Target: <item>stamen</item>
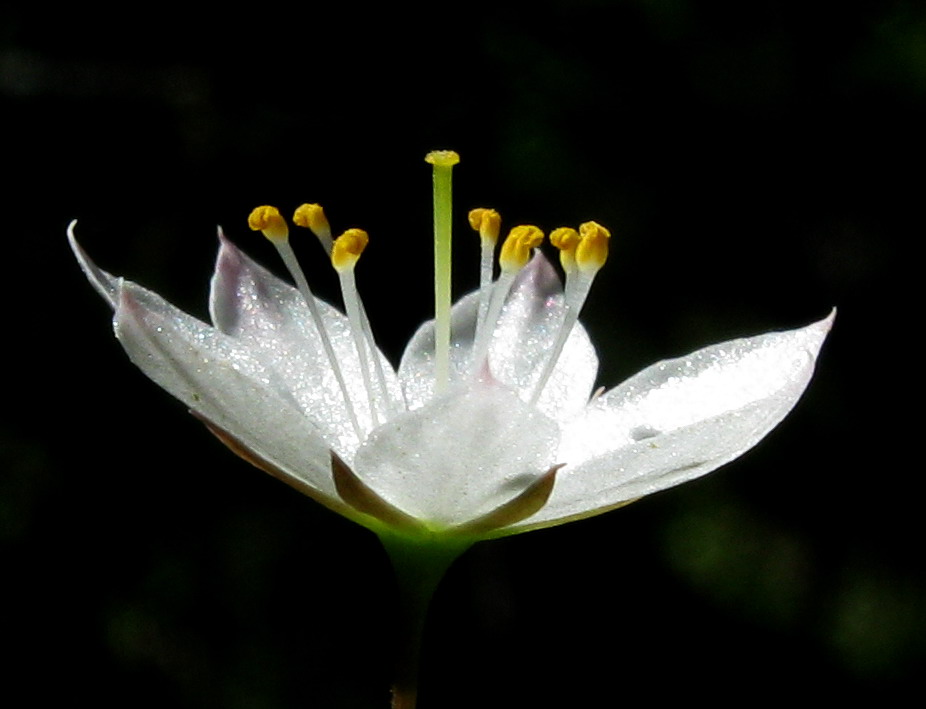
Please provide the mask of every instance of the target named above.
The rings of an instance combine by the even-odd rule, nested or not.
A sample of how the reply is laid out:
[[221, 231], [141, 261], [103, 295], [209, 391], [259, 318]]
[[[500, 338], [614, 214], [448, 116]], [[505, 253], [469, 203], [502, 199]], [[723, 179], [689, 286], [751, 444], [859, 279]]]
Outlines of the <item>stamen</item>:
[[608, 255], [609, 247], [609, 242], [611, 235], [609, 230], [594, 221], [581, 224], [579, 229], [580, 237], [575, 256], [579, 270], [593, 276], [605, 263]]
[[543, 239], [544, 234], [538, 227], [530, 225], [524, 225], [513, 227], [502, 247], [499, 258], [500, 267], [503, 272], [516, 273], [522, 269], [528, 262], [532, 253], [532, 249], [540, 245]]
[[369, 242], [368, 233], [361, 229], [353, 228], [347, 230], [334, 241], [331, 256], [332, 264], [339, 273], [353, 269]]
[[[334, 241], [331, 256], [332, 265], [338, 273], [344, 302], [361, 369], [363, 381], [367, 394], [373, 428], [378, 426], [379, 422], [368, 363], [362, 316], [359, 296], [354, 275], [354, 268], [369, 240], [367, 233], [360, 229], [353, 228], [346, 231]], [[371, 356], [377, 360], [377, 351], [372, 347]]]
[[288, 227], [279, 210], [271, 206], [261, 206], [254, 209], [248, 217], [248, 223], [250, 228], [254, 231], [261, 231], [265, 237], [273, 243], [284, 242], [288, 240]]
[[[305, 203], [294, 212], [293, 222], [298, 226], [310, 229], [317, 238], [327, 254], [331, 257], [334, 244], [329, 223], [321, 205]], [[378, 354], [370, 323], [361, 298], [355, 288], [356, 298], [360, 313], [360, 329], [373, 359], [374, 368], [382, 398], [387, 404], [390, 412], [396, 413], [396, 405], [389, 391], [382, 362]], [[344, 295], [342, 284], [342, 296]]]
[[296, 209], [293, 218], [293, 222], [298, 226], [310, 229], [320, 242], [324, 249], [330, 256], [332, 249], [333, 241], [330, 226], [328, 221], [321, 206], [317, 204], [304, 204]]
[[322, 318], [309, 285], [288, 240], [288, 227], [277, 209], [269, 206], [262, 206], [253, 210], [248, 219], [249, 227], [255, 231], [261, 231], [274, 245], [294, 280], [308, 308], [342, 394], [353, 427], [358, 439], [363, 440], [362, 432], [332, 345]]
[[499, 214], [496, 210], [487, 208], [475, 208], [469, 212], [468, 217], [469, 222], [474, 231], [478, 231], [483, 241], [488, 242], [493, 246], [497, 241], [500, 229], [501, 218]]
[[570, 290], [575, 287], [578, 267], [576, 263], [575, 253], [580, 240], [579, 232], [571, 227], [560, 227], [551, 232], [550, 239], [551, 244], [560, 250], [560, 261], [565, 273], [565, 298], [568, 302]]
[[567, 228], [556, 229], [551, 236], [551, 243], [560, 248], [561, 262], [566, 273], [566, 283], [564, 293], [564, 311], [563, 320], [556, 339], [529, 401], [530, 406], [536, 405], [559, 359], [586, 300], [595, 276], [607, 259], [610, 235], [610, 231], [595, 222], [586, 222], [581, 225], [577, 235], [575, 230]]
[[502, 247], [499, 259], [501, 272], [493, 287], [486, 314], [485, 320], [477, 326], [478, 336], [473, 346], [472, 359], [470, 364], [473, 375], [478, 372], [488, 352], [492, 334], [505, 301], [517, 274], [529, 261], [532, 250], [541, 244], [544, 234], [538, 227], [529, 225], [515, 226], [510, 232]]
[[455, 151], [432, 151], [426, 155], [425, 161], [433, 165], [433, 177], [435, 288], [435, 385], [437, 394], [445, 390], [449, 382], [449, 360], [451, 313], [451, 256], [452, 234], [452, 168], [461, 160]]
[[478, 340], [481, 328], [486, 316], [493, 277], [494, 253], [499, 234], [501, 221], [500, 216], [494, 209], [477, 208], [470, 211], [468, 216], [471, 227], [480, 233], [481, 251], [479, 301], [474, 339]]
[[577, 247], [580, 239], [579, 233], [574, 229], [569, 227], [561, 227], [552, 231], [550, 235], [550, 243], [555, 247], [560, 250], [560, 262], [566, 274], [571, 274], [576, 270], [575, 253]]

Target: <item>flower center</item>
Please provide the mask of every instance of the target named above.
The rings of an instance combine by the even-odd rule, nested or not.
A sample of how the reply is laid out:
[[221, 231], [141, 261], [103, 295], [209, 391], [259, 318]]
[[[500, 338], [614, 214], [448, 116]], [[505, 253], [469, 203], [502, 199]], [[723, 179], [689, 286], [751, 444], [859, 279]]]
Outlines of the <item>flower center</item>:
[[[317, 237], [339, 277], [345, 309], [363, 381], [372, 428], [406, 407], [390, 393], [382, 363], [356, 283], [354, 269], [370, 238], [362, 229], [350, 228], [335, 239], [321, 205], [304, 203], [294, 212], [293, 223], [310, 230]], [[502, 245], [498, 256], [499, 276], [494, 278], [495, 251], [502, 221], [495, 209], [478, 208], [468, 212], [470, 226], [479, 233], [481, 245], [480, 280], [476, 321], [467, 374], [475, 378], [486, 365], [493, 335], [515, 280], [545, 238], [538, 226], [520, 225], [512, 228]], [[596, 222], [586, 222], [577, 229], [561, 227], [550, 232], [550, 241], [560, 252], [560, 258], [566, 277], [562, 319], [537, 382], [527, 398], [532, 407], [537, 403], [556, 366], [597, 273], [607, 259], [610, 232]], [[450, 367], [452, 282], [452, 169], [461, 159], [454, 151], [432, 151], [424, 158], [433, 168], [435, 314], [434, 323], [434, 395], [439, 395], [448, 389], [451, 379]], [[252, 230], [261, 231], [277, 249], [305, 302], [336, 379], [358, 441], [363, 441], [368, 433], [361, 423], [320, 310], [289, 242], [289, 228], [277, 208], [263, 205], [253, 210], [248, 221]]]

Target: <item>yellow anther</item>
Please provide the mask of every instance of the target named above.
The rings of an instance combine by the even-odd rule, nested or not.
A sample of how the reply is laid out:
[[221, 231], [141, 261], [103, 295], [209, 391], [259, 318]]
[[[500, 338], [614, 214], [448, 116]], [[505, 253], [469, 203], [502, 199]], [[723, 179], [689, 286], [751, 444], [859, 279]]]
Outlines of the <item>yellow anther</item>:
[[479, 232], [481, 239], [488, 241], [493, 244], [497, 243], [501, 222], [500, 214], [495, 209], [477, 208], [470, 211], [468, 217], [472, 229]]
[[571, 272], [576, 268], [575, 253], [580, 240], [580, 235], [575, 229], [568, 227], [560, 227], [551, 232], [550, 237], [550, 241], [553, 246], [560, 250], [560, 258], [562, 266], [567, 273]]
[[347, 230], [335, 240], [331, 254], [332, 265], [339, 272], [352, 269], [369, 242], [368, 233], [362, 229], [352, 228]]
[[552, 231], [550, 235], [550, 241], [553, 246], [561, 250], [572, 251], [577, 247], [580, 238], [579, 234], [575, 229], [568, 227], [561, 227]]
[[499, 263], [502, 270], [509, 273], [517, 272], [525, 266], [530, 258], [532, 249], [540, 245], [544, 236], [543, 232], [536, 226], [528, 225], [515, 226], [511, 231], [502, 246], [499, 258]]
[[429, 152], [425, 157], [425, 161], [433, 165], [444, 167], [450, 167], [459, 163], [460, 162], [460, 158], [459, 154], [451, 150], [438, 150]]
[[248, 223], [250, 228], [254, 231], [261, 231], [265, 237], [272, 241], [284, 242], [288, 240], [288, 226], [277, 208], [270, 206], [261, 206], [254, 209], [248, 217]]
[[580, 225], [579, 231], [580, 239], [575, 252], [576, 264], [581, 271], [594, 274], [603, 266], [607, 258], [609, 249], [610, 231], [596, 222], [587, 222]]
[[293, 218], [293, 222], [298, 226], [309, 229], [318, 237], [330, 236], [330, 227], [327, 219], [321, 206], [317, 204], [304, 204], [296, 209]]

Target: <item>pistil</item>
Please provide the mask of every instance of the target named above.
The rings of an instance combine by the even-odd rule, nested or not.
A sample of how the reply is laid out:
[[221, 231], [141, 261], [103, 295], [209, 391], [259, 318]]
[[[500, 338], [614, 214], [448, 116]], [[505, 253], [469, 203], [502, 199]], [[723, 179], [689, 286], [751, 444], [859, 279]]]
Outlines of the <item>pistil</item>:
[[435, 388], [438, 393], [446, 390], [449, 382], [449, 360], [451, 313], [452, 191], [452, 169], [459, 161], [459, 155], [453, 151], [433, 151], [427, 154], [425, 160], [433, 166], [434, 254], [435, 272]]

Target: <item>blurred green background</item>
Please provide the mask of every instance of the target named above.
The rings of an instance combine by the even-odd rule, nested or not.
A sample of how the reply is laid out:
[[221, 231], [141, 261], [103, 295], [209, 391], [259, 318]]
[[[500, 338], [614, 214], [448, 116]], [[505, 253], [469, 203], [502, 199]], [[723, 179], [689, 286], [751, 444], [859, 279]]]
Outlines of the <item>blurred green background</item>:
[[[414, 9], [401, 5], [215, 7], [151, 4], [98, 13], [89, 5], [4, 4], [0, 12], [0, 117], [4, 130], [6, 396], [0, 435], [0, 543], [4, 573], [0, 627], [9, 707], [85, 700], [97, 706], [266, 708], [386, 706], [394, 641], [392, 573], [375, 538], [236, 459], [128, 362], [111, 333], [107, 308], [86, 283], [65, 245], [64, 226], [76, 216], [83, 244], [104, 268], [140, 282], [203, 318], [217, 223], [258, 260], [281, 272], [271, 248], [246, 230], [245, 216], [257, 204], [323, 203], [336, 230], [361, 225], [374, 240], [357, 273], [377, 335], [392, 360], [430, 308], [430, 176], [422, 156], [433, 147], [457, 149], [457, 293], [476, 284], [476, 248], [464, 225], [464, 209], [488, 204], [509, 223], [536, 223], [547, 229], [595, 218], [615, 232], [612, 255], [582, 317], [600, 351], [600, 384], [612, 386], [644, 366], [724, 339], [807, 324], [837, 305], [840, 313], [810, 389], [791, 417], [754, 450], [719, 473], [593, 520], [477, 546], [452, 569], [436, 597], [425, 646], [421, 707], [606, 706], [696, 698], [740, 704], [762, 697], [888, 698], [919, 690], [926, 645], [926, 566], [923, 559], [922, 474], [913, 427], [920, 386], [912, 248], [921, 241], [926, 77], [926, 7], [915, 1], [753, 2], [674, 0], [550, 1], [522, 5], [474, 2]], [[316, 292], [336, 299], [336, 282], [312, 245], [301, 250]]]

